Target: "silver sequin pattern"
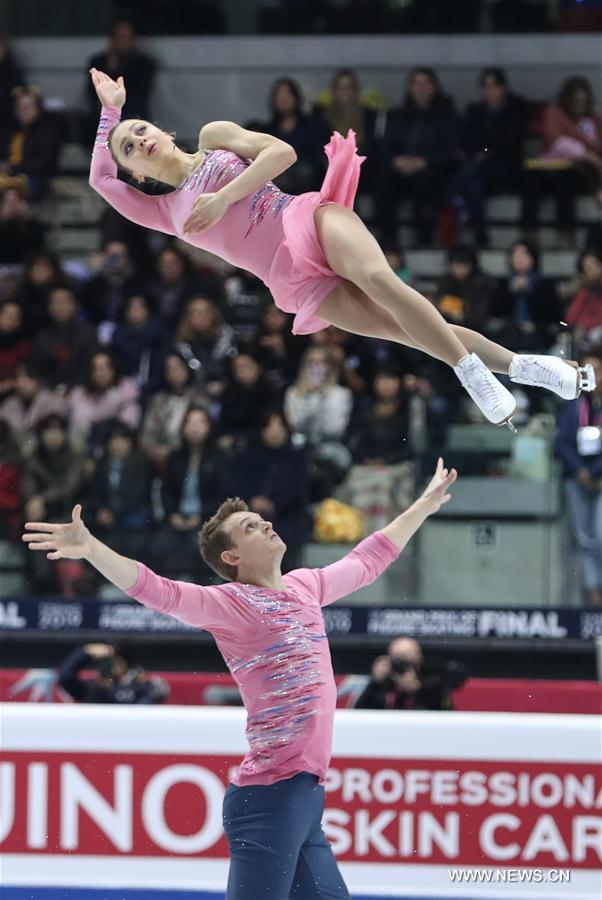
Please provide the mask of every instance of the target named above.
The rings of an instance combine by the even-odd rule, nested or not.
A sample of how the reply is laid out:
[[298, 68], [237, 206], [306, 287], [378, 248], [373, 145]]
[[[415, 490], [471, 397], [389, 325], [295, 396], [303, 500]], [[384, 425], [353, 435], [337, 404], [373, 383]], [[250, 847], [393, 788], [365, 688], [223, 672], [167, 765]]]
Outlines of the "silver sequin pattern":
[[[264, 686], [258, 699], [266, 704], [259, 712], [249, 716], [246, 732], [250, 748], [240, 773], [256, 772], [272, 762], [271, 753], [299, 737], [308, 723], [317, 713], [316, 704], [321, 695], [320, 688], [323, 682], [319, 660], [321, 643], [327, 639], [321, 618], [310, 624], [301, 622], [295, 614], [295, 601], [284, 593], [266, 592], [263, 588], [250, 585], [230, 585], [237, 595], [259, 612], [272, 640], [260, 652], [248, 657], [234, 657], [226, 660], [229, 669], [238, 683], [249, 672], [259, 673]], [[312, 631], [312, 626], [317, 626], [317, 630]]]

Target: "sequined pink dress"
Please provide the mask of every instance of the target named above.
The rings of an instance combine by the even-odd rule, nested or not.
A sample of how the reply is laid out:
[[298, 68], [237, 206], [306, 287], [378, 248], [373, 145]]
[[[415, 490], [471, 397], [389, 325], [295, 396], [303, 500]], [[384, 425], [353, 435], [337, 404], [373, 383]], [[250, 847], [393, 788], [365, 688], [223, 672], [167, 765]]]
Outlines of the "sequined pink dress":
[[331, 757], [333, 721], [336, 703], [336, 688], [321, 608], [373, 582], [400, 553], [397, 547], [383, 532], [376, 532], [364, 540], [342, 559], [321, 569], [298, 569], [283, 576], [285, 592], [239, 583], [229, 583], [218, 586], [204, 586], [170, 580], [159, 576], [140, 563], [137, 582], [127, 593], [147, 606], [185, 622], [211, 632], [228, 667], [239, 687], [248, 716], [246, 734], [250, 748], [232, 781], [238, 785], [271, 784], [303, 772], [315, 773], [323, 783]]
[[277, 306], [286, 312], [295, 314], [293, 329], [294, 334], [311, 333], [327, 327], [327, 323], [316, 315], [317, 308], [342, 280], [329, 268], [315, 228], [314, 212], [322, 204], [333, 202], [352, 207], [358, 183], [362, 158], [357, 155], [354, 132], [350, 131], [346, 139], [335, 132], [325, 150], [329, 164], [321, 190], [296, 196], [285, 194], [270, 182], [252, 194], [231, 205], [220, 221], [202, 234], [183, 236], [182, 228], [191, 211], [194, 200], [201, 194], [217, 191], [243, 171], [250, 164], [230, 151], [218, 150], [208, 153], [203, 162], [187, 180], [172, 192], [161, 196], [148, 196], [117, 179], [117, 167], [107, 146], [107, 134], [120, 119], [120, 109], [103, 106], [90, 172], [90, 185], [124, 216], [139, 224], [180, 238], [196, 246], [216, 254], [228, 262], [253, 273], [268, 286]]

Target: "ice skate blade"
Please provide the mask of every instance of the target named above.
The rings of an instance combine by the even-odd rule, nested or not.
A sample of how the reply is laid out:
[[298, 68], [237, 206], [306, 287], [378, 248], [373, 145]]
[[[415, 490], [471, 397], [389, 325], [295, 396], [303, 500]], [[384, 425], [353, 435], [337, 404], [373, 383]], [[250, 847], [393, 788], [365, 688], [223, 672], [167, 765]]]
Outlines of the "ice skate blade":
[[578, 389], [580, 394], [582, 391], [591, 392], [596, 389], [596, 380], [594, 370], [592, 364], [587, 364], [586, 366], [578, 367]]
[[507, 426], [512, 433], [517, 434], [518, 430], [512, 421], [511, 417], [506, 420], [498, 424], [498, 428], [499, 427]]

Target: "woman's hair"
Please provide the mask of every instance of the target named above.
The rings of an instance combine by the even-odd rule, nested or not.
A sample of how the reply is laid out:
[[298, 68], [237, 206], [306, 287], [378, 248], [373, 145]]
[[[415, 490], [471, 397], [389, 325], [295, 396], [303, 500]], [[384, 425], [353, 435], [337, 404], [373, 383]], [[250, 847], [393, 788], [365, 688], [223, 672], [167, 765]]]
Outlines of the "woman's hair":
[[8, 421], [0, 418], [0, 461], [6, 464], [18, 465], [22, 460], [22, 454], [19, 442]]
[[448, 256], [448, 262], [450, 266], [454, 263], [466, 264], [470, 264], [474, 270], [478, 269], [479, 262], [477, 253], [473, 247], [464, 244], [460, 244], [450, 249]]
[[269, 108], [272, 120], [276, 122], [279, 118], [279, 114], [275, 107], [275, 97], [278, 90], [281, 86], [286, 86], [290, 90], [294, 97], [295, 101], [295, 105], [294, 114], [298, 117], [302, 116], [303, 110], [304, 100], [302, 91], [299, 85], [294, 79], [286, 77], [282, 77], [274, 81], [270, 90], [269, 99]]
[[116, 437], [121, 438], [125, 438], [129, 440], [132, 446], [132, 450], [137, 449], [137, 432], [131, 427], [118, 419], [114, 418], [105, 423], [103, 430], [104, 432], [104, 445], [105, 451], [107, 451], [111, 440]]
[[577, 263], [577, 268], [579, 273], [583, 274], [583, 266], [584, 260], [588, 257], [592, 257], [596, 259], [598, 263], [602, 264], [602, 250], [593, 247], [589, 247], [584, 249], [579, 255]]
[[574, 97], [577, 91], [584, 91], [587, 95], [587, 103], [585, 113], [586, 116], [590, 116], [593, 112], [594, 108], [594, 94], [590, 82], [582, 76], [572, 76], [564, 81], [557, 96], [557, 104], [568, 116], [573, 117], [574, 115], [573, 107]]
[[15, 367], [15, 374], [17, 375], [21, 372], [25, 374], [30, 378], [37, 380], [39, 382], [43, 381], [42, 375], [36, 364], [31, 359], [25, 359], [18, 362]]
[[208, 333], [212, 337], [217, 337], [224, 322], [223, 318], [216, 304], [212, 299], [202, 295], [198, 295], [188, 299], [184, 310], [177, 327], [175, 338], [177, 342], [181, 342], [188, 343], [194, 339], [195, 335], [190, 322], [191, 306], [198, 301], [202, 301], [210, 307], [212, 319], [212, 323]]
[[328, 369], [323, 387], [329, 388], [337, 384], [339, 376], [339, 368], [334, 357], [327, 347], [314, 346], [307, 349], [302, 357], [297, 378], [292, 389], [301, 394], [307, 394], [310, 390], [310, 384], [308, 376], [308, 368], [315, 358], [321, 357], [321, 361], [326, 362]]
[[67, 419], [58, 413], [50, 413], [37, 422], [33, 429], [36, 440], [37, 450], [38, 457], [42, 460], [47, 460], [49, 455], [48, 450], [43, 440], [43, 434], [49, 427], [59, 427], [63, 432], [65, 436], [64, 444], [67, 443], [67, 432], [68, 430]]
[[187, 378], [186, 385], [190, 384], [193, 378], [193, 372], [184, 356], [175, 349], [171, 349], [166, 355], [163, 365], [163, 376], [166, 387], [170, 387], [166, 377], [166, 372], [167, 360], [171, 357], [175, 357], [183, 366], [186, 372]]
[[25, 259], [21, 278], [21, 282], [27, 281], [30, 278], [31, 272], [36, 263], [41, 259], [47, 260], [54, 271], [54, 277], [57, 281], [63, 274], [61, 265], [56, 255], [46, 250], [38, 250], [29, 254]]
[[120, 373], [115, 355], [109, 349], [100, 349], [94, 351], [90, 357], [87, 365], [85, 375], [83, 381], [83, 385], [88, 392], [93, 393], [97, 391], [96, 387], [93, 380], [93, 368], [95, 359], [99, 356], [104, 356], [108, 359], [114, 374], [112, 386], [116, 385], [119, 381], [120, 377]]
[[519, 247], [524, 247], [533, 260], [533, 269], [538, 271], [540, 267], [540, 251], [536, 244], [531, 239], [517, 239], [510, 244], [507, 251], [507, 261], [510, 266], [513, 253]]
[[[107, 148], [108, 148], [113, 160], [118, 167], [130, 175], [133, 175], [133, 170], [129, 168], [118, 159], [113, 146], [113, 135], [118, 126], [124, 122], [131, 121], [133, 120], [121, 120], [112, 126], [107, 135]], [[146, 175], [142, 180], [148, 183], [164, 184], [165, 183]], [[175, 137], [175, 133], [171, 132], [166, 132], [164, 133], [169, 134]], [[138, 120], [145, 123], [148, 120]]]
[[344, 78], [348, 79], [352, 82], [354, 90], [357, 95], [359, 101], [359, 96], [361, 88], [361, 83], [358, 75], [356, 71], [350, 68], [340, 68], [333, 74], [331, 81], [331, 91], [335, 89], [337, 85], [337, 82]]
[[260, 435], [268, 425], [271, 419], [275, 417], [279, 418], [284, 426], [288, 436], [289, 442], [291, 438], [291, 429], [282, 408], [274, 407], [273, 408], [264, 410], [259, 417], [258, 422], [258, 432]]
[[235, 581], [238, 575], [238, 568], [224, 563], [221, 558], [221, 553], [225, 550], [232, 549], [235, 545], [229, 533], [224, 526], [228, 518], [235, 512], [248, 511], [249, 507], [246, 502], [237, 497], [235, 498], [227, 498], [219, 507], [217, 511], [203, 526], [199, 535], [199, 542], [201, 554], [208, 566], [226, 581]]
[[479, 85], [483, 87], [487, 79], [492, 79], [500, 87], [508, 88], [508, 77], [505, 69], [497, 66], [492, 66], [490, 67], [486, 67], [482, 69], [479, 75]]

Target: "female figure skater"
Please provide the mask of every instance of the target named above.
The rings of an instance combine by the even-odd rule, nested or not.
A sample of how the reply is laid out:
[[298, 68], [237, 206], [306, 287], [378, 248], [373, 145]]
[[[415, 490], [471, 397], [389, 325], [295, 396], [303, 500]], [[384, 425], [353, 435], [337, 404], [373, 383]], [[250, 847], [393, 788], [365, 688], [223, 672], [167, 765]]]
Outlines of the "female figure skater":
[[46, 552], [48, 559], [85, 559], [105, 577], [140, 603], [211, 633], [241, 691], [247, 713], [248, 751], [226, 789], [223, 805], [223, 823], [231, 854], [226, 900], [349, 900], [349, 894], [321, 825], [324, 805], [324, 783], [331, 756], [336, 687], [321, 608], [371, 583], [394, 561], [424, 520], [452, 498], [449, 491], [458, 476], [439, 459], [435, 474], [421, 498], [382, 529], [368, 536], [343, 558], [321, 569], [301, 568], [283, 575], [280, 567], [287, 546], [269, 523], [239, 499], [226, 499], [200, 532], [200, 549], [205, 560], [227, 583], [206, 586], [162, 578], [139, 562], [119, 555], [92, 535], [81, 520], [81, 506], [74, 506], [71, 524], [27, 523], [23, 538], [31, 550]]
[[[198, 152], [188, 155], [175, 145], [173, 137], [143, 119], [119, 121], [126, 94], [122, 76], [116, 82], [95, 68], [90, 74], [102, 107], [89, 182], [120, 214], [137, 223], [176, 236], [213, 253], [261, 278], [271, 291], [277, 306], [295, 316], [293, 331], [298, 334], [311, 333], [332, 324], [358, 335], [392, 340], [422, 350], [449, 364], [488, 420], [496, 424], [510, 423], [516, 406], [512, 395], [491, 372], [507, 373], [517, 383], [544, 387], [569, 400], [594, 387], [593, 371], [572, 366], [551, 356], [516, 355], [465, 327], [448, 325], [429, 301], [399, 279], [387, 263], [383, 251], [352, 208], [363, 158], [357, 156], [353, 131], [344, 139], [336, 132], [325, 149], [330, 164], [320, 191], [293, 196], [283, 193], [271, 181], [295, 162], [295, 152], [287, 143], [268, 135], [248, 131], [231, 122], [214, 121], [201, 128]], [[176, 188], [163, 196], [148, 196], [116, 179], [118, 164], [141, 182], [149, 176]]]

